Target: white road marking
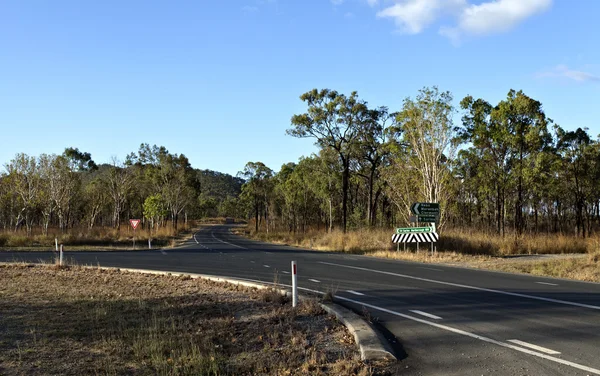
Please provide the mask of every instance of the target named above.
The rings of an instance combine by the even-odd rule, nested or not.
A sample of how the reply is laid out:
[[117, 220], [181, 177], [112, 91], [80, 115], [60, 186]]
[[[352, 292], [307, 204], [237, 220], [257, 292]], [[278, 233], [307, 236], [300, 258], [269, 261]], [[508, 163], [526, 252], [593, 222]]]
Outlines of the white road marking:
[[419, 267], [417, 268], [430, 270], [437, 271], [441, 271], [443, 272], [444, 270], [432, 268], [426, 267]]
[[321, 281], [314, 279], [307, 279], [310, 281], [316, 283], [320, 283]]
[[[582, 370], [600, 375], [600, 369], [597, 369], [558, 358], [548, 355], [530, 350], [526, 348], [515, 346], [509, 343], [502, 342], [458, 329], [397, 312], [352, 299], [336, 295], [336, 298], [367, 307], [401, 317], [428, 325], [459, 334], [480, 340], [534, 356]], [[298, 287], [299, 290], [307, 291], [325, 296], [324, 292], [312, 289], [302, 287]], [[238, 278], [238, 279], [252, 282], [275, 285], [275, 283], [243, 278]], [[291, 285], [283, 284], [278, 284], [281, 286], [291, 287]]]
[[554, 286], [558, 286], [558, 284], [543, 282], [536, 282], [534, 283], [545, 285]]
[[196, 238], [196, 233], [194, 233], [193, 236], [194, 241], [198, 244], [199, 244], [198, 240]]
[[380, 311], [411, 320], [435, 327], [461, 335], [469, 337], [497, 345], [548, 360], [582, 370], [600, 375], [600, 369], [597, 369], [569, 361], [524, 348], [513, 345], [509, 343], [499, 341], [455, 328], [418, 318], [366, 303], [340, 296], [336, 296], [336, 298], [350, 302]]
[[364, 296], [366, 294], [363, 294], [363, 293], [352, 290], [347, 290], [347, 292], [352, 294], [360, 296]]
[[326, 262], [318, 262], [322, 264], [366, 271], [416, 280], [445, 285], [475, 290], [488, 292], [531, 299], [579, 307], [592, 309], [596, 310], [600, 310], [600, 306], [596, 306], [568, 301], [554, 299], [524, 294], [510, 292], [499, 290], [477, 287], [473, 286], [447, 282], [424, 278], [389, 272], [365, 268], [346, 265]]
[[255, 263], [255, 261], [250, 261], [251, 263]]
[[167, 255], [167, 251], [166, 253], [165, 251], [161, 249], [160, 251], [163, 255]]
[[508, 342], [511, 342], [522, 346], [531, 348], [548, 354], [555, 355], [561, 354], [560, 352], [556, 351], [536, 345], [521, 341], [516, 339], [511, 339], [513, 340], [508, 340]]
[[286, 271], [282, 271], [282, 273], [286, 274], [290, 274], [290, 272]]
[[264, 267], [269, 268], [271, 267], [268, 265], [263, 265]]
[[236, 245], [225, 241], [218, 238], [214, 235], [214, 232], [211, 232], [212, 237], [216, 240], [222, 243], [227, 244], [231, 246], [236, 247], [242, 249], [247, 249], [247, 248]]
[[418, 310], [411, 310], [409, 311], [426, 317], [438, 320], [442, 319], [441, 317], [431, 314]]

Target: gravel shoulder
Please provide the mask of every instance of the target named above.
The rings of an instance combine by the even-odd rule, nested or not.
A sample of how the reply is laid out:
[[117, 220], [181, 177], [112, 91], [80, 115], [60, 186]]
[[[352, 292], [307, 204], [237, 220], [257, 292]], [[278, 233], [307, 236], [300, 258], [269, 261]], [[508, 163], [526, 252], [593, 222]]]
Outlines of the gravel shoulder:
[[284, 297], [272, 292], [184, 277], [149, 275], [110, 270], [18, 264], [0, 266], [0, 375], [83, 375], [87, 374], [184, 375], [368, 375], [388, 373], [383, 365], [363, 364], [351, 334], [335, 318], [326, 314], [315, 301], [307, 301], [294, 311]]

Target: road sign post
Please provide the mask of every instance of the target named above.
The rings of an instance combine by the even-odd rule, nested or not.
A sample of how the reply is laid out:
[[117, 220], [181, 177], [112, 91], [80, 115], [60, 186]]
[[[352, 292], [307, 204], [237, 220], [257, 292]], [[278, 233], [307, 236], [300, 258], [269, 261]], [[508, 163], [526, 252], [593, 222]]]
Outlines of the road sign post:
[[141, 221], [140, 219], [130, 219], [129, 221], [134, 231], [133, 240], [133, 248], [135, 251], [135, 238], [136, 230], [138, 226]]

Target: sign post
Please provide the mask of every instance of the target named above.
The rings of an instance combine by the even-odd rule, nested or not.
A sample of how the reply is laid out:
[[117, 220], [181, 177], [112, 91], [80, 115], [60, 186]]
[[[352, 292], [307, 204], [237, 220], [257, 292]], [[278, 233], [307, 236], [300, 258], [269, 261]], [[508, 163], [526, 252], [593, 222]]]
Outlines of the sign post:
[[129, 221], [134, 231], [133, 240], [133, 248], [135, 251], [135, 236], [136, 230], [138, 226], [141, 221], [140, 219], [130, 219]]

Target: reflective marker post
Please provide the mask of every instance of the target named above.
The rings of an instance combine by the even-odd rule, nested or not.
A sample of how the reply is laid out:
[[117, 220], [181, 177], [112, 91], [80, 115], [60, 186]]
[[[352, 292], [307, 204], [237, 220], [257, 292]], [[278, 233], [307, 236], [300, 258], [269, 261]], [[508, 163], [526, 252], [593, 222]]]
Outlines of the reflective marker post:
[[292, 306], [295, 307], [297, 306], [298, 297], [297, 288], [297, 266], [296, 261], [291, 261], [292, 273]]
[[63, 244], [60, 244], [59, 262], [59, 266], [62, 266], [63, 264]]

